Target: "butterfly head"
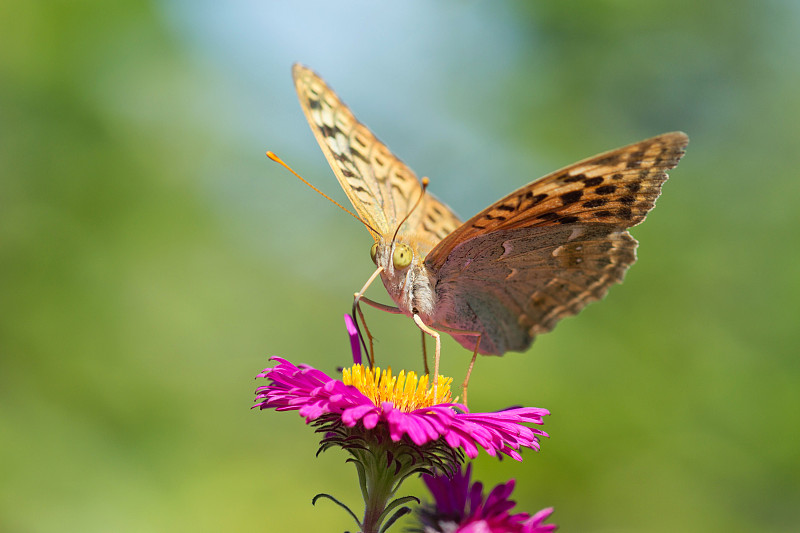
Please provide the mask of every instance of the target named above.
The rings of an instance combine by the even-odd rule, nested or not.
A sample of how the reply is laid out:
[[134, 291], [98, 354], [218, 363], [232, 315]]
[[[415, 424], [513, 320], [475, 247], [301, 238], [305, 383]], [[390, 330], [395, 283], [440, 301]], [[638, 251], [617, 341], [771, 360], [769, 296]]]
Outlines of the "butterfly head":
[[402, 226], [409, 218], [419, 205], [426, 192], [429, 182], [428, 178], [424, 177], [421, 182], [420, 193], [416, 201], [396, 226], [394, 233], [389, 241], [385, 236], [377, 238], [370, 251], [371, 258], [376, 265], [383, 268], [383, 273], [394, 278], [396, 272], [404, 276], [405, 272], [419, 254], [410, 244], [398, 240], [398, 235]]
[[397, 305], [405, 314], [410, 315], [416, 312], [426, 316], [432, 311], [432, 292], [427, 274], [423, 264], [420, 252], [413, 244], [395, 240], [390, 241], [381, 239], [373, 245], [370, 252], [373, 261], [377, 266], [382, 268], [381, 277], [387, 291]]
[[429, 182], [428, 178], [422, 178], [419, 196], [414, 204], [397, 224], [391, 237], [388, 233], [372, 233], [376, 240], [370, 251], [371, 258], [379, 269], [382, 280], [388, 292], [398, 307], [407, 315], [422, 314], [424, 318], [431, 315], [433, 308], [433, 294], [426, 269], [423, 263], [424, 257], [429, 251], [429, 247], [425, 246], [413, 233], [400, 231], [404, 224], [420, 204], [424, 196]]
[[373, 262], [378, 266], [383, 266], [384, 272], [391, 273], [397, 271], [402, 272], [410, 266], [414, 257], [414, 252], [410, 245], [400, 242], [394, 241], [389, 243], [375, 242], [371, 248], [370, 255]]

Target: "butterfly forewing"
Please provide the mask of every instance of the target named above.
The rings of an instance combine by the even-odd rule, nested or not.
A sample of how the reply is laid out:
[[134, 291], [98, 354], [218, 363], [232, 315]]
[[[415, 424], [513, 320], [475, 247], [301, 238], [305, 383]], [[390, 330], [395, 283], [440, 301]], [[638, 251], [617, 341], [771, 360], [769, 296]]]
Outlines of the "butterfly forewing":
[[482, 211], [445, 238], [427, 257], [426, 265], [435, 271], [441, 268], [451, 251], [460, 244], [470, 239], [490, 232], [516, 228], [549, 226], [581, 222], [609, 224], [622, 229], [635, 225], [642, 221], [660, 193], [661, 185], [667, 178], [666, 171], [677, 164], [688, 142], [688, 137], [679, 131], [665, 134], [590, 158], [548, 175], [514, 192]]
[[[401, 161], [360, 122], [327, 84], [311, 70], [296, 63], [292, 69], [295, 85], [302, 108], [318, 142], [343, 189], [361, 218], [383, 235], [392, 235], [397, 228], [397, 224], [407, 215], [421, 194], [421, 184], [414, 172]], [[461, 223], [450, 209], [431, 195], [426, 195], [423, 204], [403, 226], [418, 237], [429, 242], [429, 249]]]

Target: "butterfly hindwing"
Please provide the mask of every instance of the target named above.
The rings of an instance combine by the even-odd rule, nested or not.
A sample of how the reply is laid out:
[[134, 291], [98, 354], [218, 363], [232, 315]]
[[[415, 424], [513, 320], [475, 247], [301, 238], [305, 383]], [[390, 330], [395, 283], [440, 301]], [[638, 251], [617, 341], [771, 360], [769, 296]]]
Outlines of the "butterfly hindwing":
[[[482, 332], [480, 353], [500, 355], [508, 351], [525, 351], [537, 335], [551, 330], [560, 319], [577, 313], [587, 304], [603, 297], [611, 285], [621, 281], [627, 268], [635, 261], [636, 241], [625, 231], [617, 231], [612, 226], [599, 224], [572, 224], [553, 227], [529, 227], [500, 231], [476, 237], [455, 247], [439, 272], [435, 291], [439, 304], [436, 323], [454, 329]], [[475, 336], [453, 336], [468, 349], [475, 349]]]

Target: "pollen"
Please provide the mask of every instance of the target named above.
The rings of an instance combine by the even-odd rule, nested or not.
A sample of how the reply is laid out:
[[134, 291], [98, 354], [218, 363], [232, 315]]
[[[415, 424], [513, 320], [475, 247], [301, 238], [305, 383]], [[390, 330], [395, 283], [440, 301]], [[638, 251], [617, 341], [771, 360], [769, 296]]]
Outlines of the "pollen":
[[408, 412], [438, 404], [451, 402], [450, 386], [453, 379], [439, 375], [435, 398], [433, 387], [428, 388], [429, 376], [426, 374], [418, 378], [417, 374], [410, 370], [407, 374], [403, 370], [396, 376], [392, 375], [391, 368], [382, 371], [378, 366], [373, 369], [367, 368], [360, 364], [356, 364], [350, 369], [343, 369], [343, 382], [347, 385], [353, 385], [366, 396], [371, 399], [376, 406], [380, 406], [384, 402], [391, 402], [395, 408]]

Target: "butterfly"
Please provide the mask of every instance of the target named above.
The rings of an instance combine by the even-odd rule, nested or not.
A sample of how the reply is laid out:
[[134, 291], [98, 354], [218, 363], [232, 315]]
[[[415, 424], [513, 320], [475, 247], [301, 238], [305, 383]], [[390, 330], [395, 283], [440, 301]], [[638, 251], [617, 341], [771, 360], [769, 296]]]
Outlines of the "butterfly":
[[683, 132], [667, 133], [586, 159], [543, 177], [516, 190], [462, 223], [451, 209], [426, 191], [417, 176], [363, 125], [318, 74], [299, 64], [293, 65], [293, 77], [301, 106], [318, 142], [345, 193], [375, 241], [370, 252], [377, 269], [371, 280], [379, 274], [396, 307], [383, 306], [363, 297], [364, 288], [355, 297], [380, 308], [412, 317], [421, 329], [437, 338], [437, 375], [440, 331], [446, 332], [466, 348], [488, 356], [526, 350], [537, 335], [550, 331], [563, 318], [577, 313], [590, 302], [603, 298], [612, 284], [621, 282], [628, 267], [635, 262], [637, 241], [625, 230], [642, 222], [653, 206], [667, 177], [666, 170], [676, 167], [689, 141]]

